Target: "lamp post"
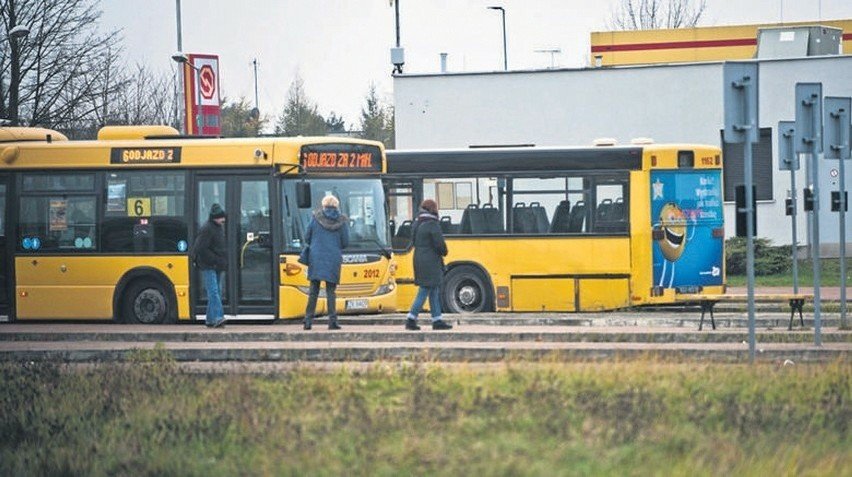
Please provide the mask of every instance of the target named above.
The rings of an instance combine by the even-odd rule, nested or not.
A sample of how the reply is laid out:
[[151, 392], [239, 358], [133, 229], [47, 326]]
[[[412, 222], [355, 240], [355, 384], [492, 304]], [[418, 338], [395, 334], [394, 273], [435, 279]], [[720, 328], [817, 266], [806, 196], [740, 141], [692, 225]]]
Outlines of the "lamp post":
[[506, 34], [506, 30], [505, 9], [500, 6], [490, 6], [486, 8], [489, 9], [501, 11], [502, 19], [503, 46], [504, 71], [508, 70], [507, 69], [507, 51]]
[[30, 31], [28, 27], [24, 25], [16, 25], [9, 30], [7, 39], [10, 45], [10, 71], [9, 100], [9, 108], [7, 114], [10, 125], [14, 126], [18, 125], [18, 119], [20, 79], [20, 54], [18, 40], [27, 36]]
[[196, 112], [196, 135], [202, 135], [202, 118], [201, 107], [200, 84], [200, 77], [199, 79], [200, 68], [198, 68], [191, 63], [186, 55], [181, 52], [176, 52], [172, 57], [173, 60], [178, 63], [183, 65], [187, 65], [195, 71], [195, 80]]

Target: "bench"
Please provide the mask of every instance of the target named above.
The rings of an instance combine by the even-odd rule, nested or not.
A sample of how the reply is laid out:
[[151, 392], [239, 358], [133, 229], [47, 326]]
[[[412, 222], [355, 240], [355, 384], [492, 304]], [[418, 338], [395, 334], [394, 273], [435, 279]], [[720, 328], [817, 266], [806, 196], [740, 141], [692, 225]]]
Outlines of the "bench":
[[[698, 303], [701, 308], [701, 317], [699, 325], [699, 331], [702, 331], [705, 313], [709, 312], [712, 328], [716, 329], [713, 311], [715, 305], [720, 302], [737, 303], [744, 303], [748, 301], [748, 294], [685, 294], [676, 296], [676, 302], [683, 303]], [[802, 309], [805, 301], [814, 299], [812, 294], [754, 294], [754, 302], [772, 302], [787, 301], [791, 309], [790, 322], [787, 330], [792, 330], [795, 313], [799, 312], [800, 324], [804, 328]]]

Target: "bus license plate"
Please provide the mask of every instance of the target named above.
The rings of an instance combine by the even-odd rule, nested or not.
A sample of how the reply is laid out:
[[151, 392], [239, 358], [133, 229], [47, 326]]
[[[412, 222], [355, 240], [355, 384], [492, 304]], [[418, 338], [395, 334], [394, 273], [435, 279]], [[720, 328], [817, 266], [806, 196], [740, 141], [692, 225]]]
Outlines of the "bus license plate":
[[368, 299], [355, 299], [353, 300], [346, 300], [345, 305], [345, 310], [360, 310], [368, 308]]

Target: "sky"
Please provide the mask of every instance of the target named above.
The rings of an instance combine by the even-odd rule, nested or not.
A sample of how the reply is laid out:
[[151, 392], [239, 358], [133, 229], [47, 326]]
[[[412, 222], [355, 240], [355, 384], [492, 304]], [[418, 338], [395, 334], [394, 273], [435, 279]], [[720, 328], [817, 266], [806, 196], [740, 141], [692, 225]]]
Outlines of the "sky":
[[[289, 86], [297, 75], [303, 79], [306, 93], [325, 117], [332, 111], [344, 118], [348, 128], [357, 128], [369, 86], [374, 83], [381, 98], [392, 105], [393, 89], [389, 48], [395, 46], [394, 8], [389, 0], [181, 0], [183, 52], [218, 54], [221, 94], [230, 100], [244, 97], [254, 105], [253, 60], [257, 59], [258, 104], [261, 113], [273, 119], [282, 112]], [[505, 8], [508, 68], [512, 70], [554, 67], [584, 67], [588, 64], [590, 32], [607, 30], [616, 0], [400, 0], [400, 35], [405, 54], [404, 73], [432, 73], [440, 71], [440, 53], [447, 53], [447, 71], [491, 71], [504, 69], [501, 13], [486, 7], [499, 5]], [[102, 0], [101, 29], [122, 31], [128, 63], [142, 62], [156, 71], [176, 71], [171, 57], [177, 49], [176, 0]], [[708, 0], [700, 26], [852, 19], [852, 0]], [[535, 50], [558, 49], [562, 52], [553, 55]]]

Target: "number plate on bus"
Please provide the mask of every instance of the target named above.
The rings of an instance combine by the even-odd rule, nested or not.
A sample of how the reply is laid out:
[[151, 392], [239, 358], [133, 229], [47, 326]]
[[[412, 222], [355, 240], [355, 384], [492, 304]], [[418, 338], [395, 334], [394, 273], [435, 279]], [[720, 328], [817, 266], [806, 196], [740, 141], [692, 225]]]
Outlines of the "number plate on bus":
[[352, 300], [346, 300], [345, 305], [345, 310], [359, 310], [368, 308], [368, 299], [354, 299]]

